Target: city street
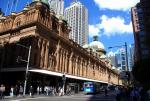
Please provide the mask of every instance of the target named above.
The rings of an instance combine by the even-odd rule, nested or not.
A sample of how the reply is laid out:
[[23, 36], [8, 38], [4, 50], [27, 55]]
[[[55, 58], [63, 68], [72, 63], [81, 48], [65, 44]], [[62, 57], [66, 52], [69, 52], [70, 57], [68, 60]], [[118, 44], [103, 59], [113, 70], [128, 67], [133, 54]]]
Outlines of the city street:
[[3, 100], [6, 101], [115, 101], [115, 96], [112, 94], [108, 94], [108, 96], [104, 96], [104, 94], [91, 95], [77, 94], [76, 95], [66, 96], [56, 96], [52, 97], [44, 96], [34, 96], [33, 98], [29, 97], [21, 98], [17, 97], [19, 98], [10, 98]]

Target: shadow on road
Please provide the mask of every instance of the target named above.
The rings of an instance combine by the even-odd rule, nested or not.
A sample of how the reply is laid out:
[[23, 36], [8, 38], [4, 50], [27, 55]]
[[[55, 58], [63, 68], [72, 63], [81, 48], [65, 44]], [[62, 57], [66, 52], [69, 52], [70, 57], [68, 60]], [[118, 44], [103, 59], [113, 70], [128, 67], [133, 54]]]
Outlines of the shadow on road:
[[109, 94], [106, 96], [103, 94], [89, 94], [92, 96], [86, 101], [115, 101], [115, 96], [113, 94]]

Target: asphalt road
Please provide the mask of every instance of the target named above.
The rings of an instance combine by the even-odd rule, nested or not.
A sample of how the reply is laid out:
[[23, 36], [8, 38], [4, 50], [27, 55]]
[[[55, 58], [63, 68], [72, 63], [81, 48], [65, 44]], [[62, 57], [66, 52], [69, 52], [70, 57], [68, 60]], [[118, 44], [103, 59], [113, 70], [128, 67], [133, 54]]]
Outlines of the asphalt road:
[[115, 96], [112, 94], [107, 95], [109, 96], [104, 96], [104, 94], [91, 95], [87, 95], [79, 94], [78, 95], [66, 96], [57, 96], [53, 97], [45, 96], [34, 96], [33, 98], [29, 97], [21, 98], [14, 98], [4, 99], [4, 101], [115, 101]]

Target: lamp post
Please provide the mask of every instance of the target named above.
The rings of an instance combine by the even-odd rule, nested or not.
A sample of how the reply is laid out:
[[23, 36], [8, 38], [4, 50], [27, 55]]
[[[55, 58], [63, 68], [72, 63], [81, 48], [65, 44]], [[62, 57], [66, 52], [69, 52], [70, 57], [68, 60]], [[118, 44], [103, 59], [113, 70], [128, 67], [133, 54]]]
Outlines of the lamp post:
[[20, 59], [21, 61], [27, 62], [27, 64], [25, 75], [24, 87], [23, 92], [23, 96], [25, 96], [26, 90], [26, 88], [28, 76], [29, 64], [30, 60], [31, 46], [31, 44], [29, 47], [19, 44], [16, 45], [29, 49], [27, 50], [29, 50], [28, 53], [28, 57], [27, 61], [26, 60]]
[[128, 62], [127, 49], [127, 44], [126, 41], [124, 45], [117, 46], [109, 47], [108, 46], [109, 49], [117, 47], [121, 47], [124, 46], [125, 47], [125, 51], [126, 63], [126, 71], [129, 71]]
[[125, 48], [125, 56], [126, 58], [125, 57], [126, 61], [126, 69], [125, 67], [126, 74], [128, 81], [128, 85], [129, 83], [129, 71], [128, 62], [127, 49], [127, 45], [126, 41], [124, 45], [117, 46], [109, 47], [108, 46], [109, 50], [111, 48], [120, 47], [124, 46]]

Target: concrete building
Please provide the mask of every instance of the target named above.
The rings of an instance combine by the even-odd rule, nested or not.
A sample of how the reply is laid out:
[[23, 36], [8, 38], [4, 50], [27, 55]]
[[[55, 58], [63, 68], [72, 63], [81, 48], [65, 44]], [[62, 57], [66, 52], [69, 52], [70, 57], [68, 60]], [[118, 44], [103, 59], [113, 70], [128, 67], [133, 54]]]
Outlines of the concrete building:
[[115, 53], [117, 63], [117, 67], [120, 68], [121, 71], [126, 71], [126, 56], [125, 49], [124, 48], [120, 48], [117, 52], [118, 53]]
[[63, 16], [64, 14], [64, 0], [48, 0], [49, 4], [49, 7], [55, 12], [57, 16]]
[[131, 44], [129, 48], [130, 53], [129, 54], [129, 68], [131, 69], [129, 69], [131, 72], [134, 65], [134, 49], [135, 51], [134, 45]]
[[114, 67], [118, 68], [118, 67], [117, 63], [118, 65], [116, 54], [115, 56], [115, 52], [114, 54], [111, 50], [111, 52], [109, 52], [107, 56], [108, 56], [108, 57], [111, 61], [111, 62]]
[[150, 86], [150, 78], [149, 80], [150, 72], [149, 66], [150, 56], [150, 25], [150, 1], [148, 0], [140, 0], [140, 4], [139, 2], [135, 7], [134, 6], [131, 10], [132, 21], [134, 34], [135, 44], [135, 61], [133, 70], [133, 74], [136, 79], [143, 84], [145, 88], [149, 88]]
[[[117, 71], [112, 70], [109, 66], [99, 59], [102, 54], [97, 54], [92, 51], [88, 51], [80, 46], [80, 45], [69, 39], [69, 35], [70, 29], [68, 26], [67, 22], [63, 20], [56, 17], [55, 13], [50, 12], [48, 4], [45, 0], [36, 0], [26, 7], [19, 13], [13, 13], [8, 16], [4, 16], [2, 22], [0, 22], [0, 79], [0, 83], [7, 85], [6, 90], [8, 94], [10, 90], [10, 86], [23, 85], [25, 77], [25, 72], [28, 71], [27, 92], [29, 85], [33, 85], [33, 87], [42, 86], [49, 86], [60, 87], [62, 84], [62, 77], [66, 76], [65, 83], [65, 88], [70, 86], [73, 91], [81, 89], [83, 85], [83, 82], [88, 81], [96, 82], [98, 83], [108, 85], [106, 84], [122, 85], [122, 81], [119, 79], [119, 75]], [[27, 70], [28, 64], [22, 60], [27, 60], [30, 52], [29, 64], [29, 69]], [[97, 51], [101, 53], [105, 52], [103, 49], [102, 51]], [[27, 48], [27, 47], [31, 47], [31, 51]], [[74, 89], [76, 87], [79, 89]], [[27, 46], [25, 47], [21, 46]]]
[[144, 13], [141, 7], [141, 5], [139, 2], [136, 6], [131, 8], [132, 21], [133, 25], [134, 36], [135, 42], [135, 62], [140, 61], [140, 60], [148, 58], [149, 57], [147, 57], [149, 53], [149, 49], [148, 47], [144, 42], [147, 35], [145, 29], [143, 13]]
[[65, 9], [65, 18], [69, 24], [70, 27], [71, 25], [71, 32], [69, 34], [69, 38], [76, 42], [77, 43], [82, 46], [88, 43], [88, 11], [86, 7], [80, 2], [78, 1], [74, 1], [76, 2], [71, 3], [71, 5]]

